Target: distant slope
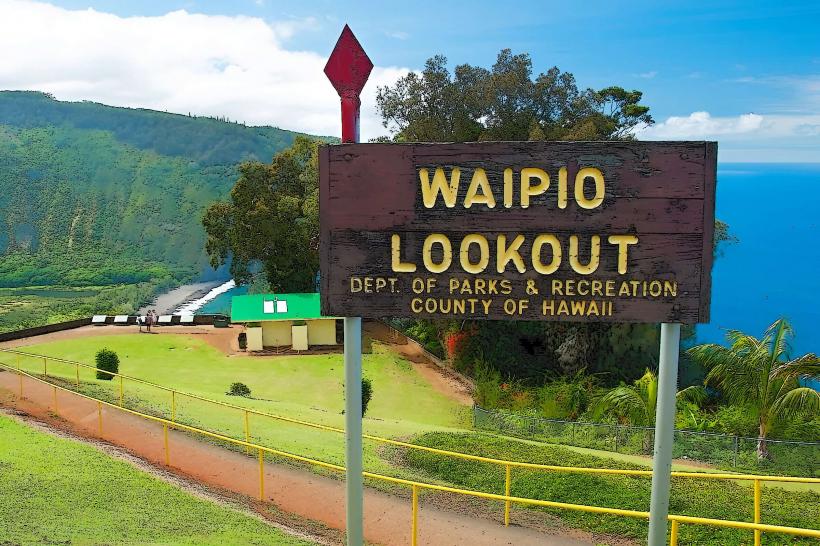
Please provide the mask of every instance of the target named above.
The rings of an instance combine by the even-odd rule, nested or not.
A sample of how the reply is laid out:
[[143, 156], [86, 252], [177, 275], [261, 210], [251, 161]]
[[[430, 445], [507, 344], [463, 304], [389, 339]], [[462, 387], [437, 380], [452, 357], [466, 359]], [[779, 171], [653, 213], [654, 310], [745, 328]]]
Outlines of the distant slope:
[[245, 160], [268, 161], [274, 153], [290, 145], [297, 133], [269, 126], [253, 127], [207, 117], [194, 117], [151, 110], [114, 107], [92, 102], [58, 102], [45, 93], [21, 91], [0, 91], [0, 124], [26, 129], [65, 125], [82, 130], [99, 130], [109, 132], [120, 142], [141, 150], [150, 151], [160, 155], [186, 158], [204, 165], [232, 164]]
[[[0, 92], [0, 255], [19, 255], [14, 261], [30, 261], [33, 256], [86, 256], [90, 253], [107, 257], [122, 255], [126, 262], [155, 262], [168, 268], [195, 274], [207, 269], [200, 220], [206, 205], [226, 195], [235, 180], [237, 163], [249, 159], [268, 161], [277, 152], [290, 145], [297, 134], [272, 127], [247, 127], [236, 123], [143, 110], [110, 107], [90, 102], [59, 102], [44, 94], [33, 92]], [[12, 278], [0, 262], [0, 286], [19, 286], [23, 284], [56, 284], [67, 277], [72, 284], [84, 282], [72, 263], [30, 281], [17, 275]], [[94, 285], [100, 279], [84, 279]]]
[[[205, 208], [215, 200], [225, 198], [236, 180], [238, 163], [247, 160], [270, 161], [273, 155], [290, 145], [298, 133], [271, 127], [251, 127], [211, 118], [193, 117], [141, 109], [117, 108], [89, 102], [62, 102], [40, 92], [0, 91], [0, 289], [38, 286], [95, 287], [96, 299], [76, 298], [60, 303], [39, 292], [37, 299], [25, 290], [0, 291], [0, 330], [58, 320], [91, 310], [102, 312], [130, 312], [155, 290], [213, 273], [207, 262], [201, 218]], [[114, 293], [104, 287], [119, 287]]]

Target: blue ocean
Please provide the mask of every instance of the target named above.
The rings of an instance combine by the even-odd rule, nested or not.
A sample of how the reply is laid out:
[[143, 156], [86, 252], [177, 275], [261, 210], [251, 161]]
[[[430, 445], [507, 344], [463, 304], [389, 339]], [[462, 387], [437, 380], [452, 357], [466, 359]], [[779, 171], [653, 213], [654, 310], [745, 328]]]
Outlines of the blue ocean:
[[737, 329], [759, 337], [766, 327], [780, 317], [788, 318], [795, 332], [791, 353], [796, 356], [809, 352], [820, 352], [820, 216], [817, 209], [820, 186], [820, 164], [734, 164], [720, 163], [718, 169], [716, 216], [729, 224], [731, 234], [738, 238], [738, 242], [724, 246], [714, 263], [711, 322], [697, 327], [697, 342], [723, 342], [726, 329]]

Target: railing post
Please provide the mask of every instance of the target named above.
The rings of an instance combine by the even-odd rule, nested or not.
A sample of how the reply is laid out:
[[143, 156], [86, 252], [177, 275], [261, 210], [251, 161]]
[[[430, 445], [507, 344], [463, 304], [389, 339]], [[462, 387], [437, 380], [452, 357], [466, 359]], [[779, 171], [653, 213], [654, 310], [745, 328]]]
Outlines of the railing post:
[[679, 522], [676, 520], [672, 520], [671, 524], [670, 539], [670, 546], [677, 546], [678, 541], [678, 537], [679, 529], [678, 531]]
[[[248, 410], [244, 410], [244, 423], [245, 441], [250, 444], [250, 439], [249, 418], [249, 414]], [[249, 453], [250, 449], [247, 445], [246, 448], [246, 453]]]
[[20, 384], [20, 397], [22, 400], [23, 396], [23, 374], [21, 370], [19, 370], [19, 365], [18, 367], [19, 378]]
[[174, 422], [176, 421], [176, 407], [175, 392], [173, 389], [171, 392], [172, 396], [171, 405], [171, 421]]
[[[505, 474], [505, 496], [509, 497], [511, 493], [511, 465], [507, 464]], [[510, 518], [511, 503], [509, 500], [505, 500], [505, 505], [504, 522], [505, 526], [509, 526]]]
[[47, 358], [44, 357], [43, 360], [44, 367], [44, 371], [43, 373], [45, 377], [48, 377], [47, 370]]
[[98, 404], [98, 426], [99, 436], [102, 437], [103, 433], [102, 409], [102, 403], [98, 401], [97, 406]]
[[412, 515], [411, 538], [411, 546], [417, 546], [418, 526], [418, 486], [414, 485], [412, 487]]
[[167, 423], [164, 423], [163, 426], [164, 443], [165, 457], [165, 465], [170, 467], [169, 439], [168, 434], [168, 427]]
[[124, 394], [123, 381], [123, 377], [121, 374], [119, 377], [119, 403], [120, 407], [124, 407]]
[[[756, 479], [754, 482], [754, 523], [761, 523], [761, 487], [760, 480]], [[754, 542], [755, 546], [760, 546], [761, 542], [761, 531], [756, 529], [754, 532]]]
[[58, 401], [57, 398], [57, 388], [55, 385], [53, 388], [54, 412], [57, 415], [59, 415]]
[[79, 363], [77, 363], [76, 366], [76, 385], [79, 390], [80, 387], [80, 379], [79, 375], [80, 369]]
[[264, 454], [261, 448], [258, 450], [259, 470], [259, 497], [260, 501], [264, 501]]

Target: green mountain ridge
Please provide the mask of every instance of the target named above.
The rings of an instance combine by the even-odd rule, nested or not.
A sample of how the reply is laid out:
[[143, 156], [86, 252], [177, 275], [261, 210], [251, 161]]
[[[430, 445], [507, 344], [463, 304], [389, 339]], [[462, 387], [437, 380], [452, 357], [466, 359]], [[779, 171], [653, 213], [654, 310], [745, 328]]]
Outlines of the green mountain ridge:
[[[249, 160], [269, 161], [275, 153], [289, 146], [299, 133], [272, 127], [254, 127], [207, 117], [192, 117], [143, 109], [113, 107], [91, 102], [62, 102], [44, 93], [24, 91], [1, 91], [0, 96], [0, 288], [40, 286], [99, 287], [143, 284], [138, 293], [142, 299], [160, 287], [213, 275], [204, 250], [205, 235], [200, 220], [205, 209], [212, 201], [225, 198], [236, 180], [238, 163]], [[3, 320], [4, 302], [0, 293], [0, 329], [10, 328]], [[118, 309], [128, 308], [127, 300]]]

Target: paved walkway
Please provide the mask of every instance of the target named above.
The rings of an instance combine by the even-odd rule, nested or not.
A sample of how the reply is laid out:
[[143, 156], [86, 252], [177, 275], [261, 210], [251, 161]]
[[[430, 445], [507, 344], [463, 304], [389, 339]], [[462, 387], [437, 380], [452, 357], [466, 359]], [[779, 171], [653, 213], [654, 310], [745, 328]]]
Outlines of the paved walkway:
[[[456, 545], [482, 546], [487, 545], [593, 545], [591, 541], [564, 534], [552, 535], [527, 528], [512, 526], [506, 528], [499, 523], [425, 505], [422, 494], [419, 513], [419, 543], [439, 546]], [[344, 482], [288, 466], [268, 463], [265, 467], [265, 498], [283, 511], [321, 523], [330, 528], [345, 529]], [[257, 459], [194, 438], [187, 434], [172, 430], [169, 435], [171, 470], [204, 483], [255, 498], [259, 495], [259, 469]], [[406, 545], [410, 543], [411, 505], [409, 500], [367, 488], [365, 495], [365, 538], [369, 543], [391, 545]], [[156, 423], [103, 406], [103, 440], [119, 446], [156, 465], [164, 465], [163, 428]], [[25, 377], [23, 385], [24, 399], [19, 399], [20, 377], [8, 371], [0, 371], [0, 404], [18, 409], [46, 421], [50, 420], [54, 407], [53, 388]], [[97, 403], [58, 389], [57, 410], [65, 425], [75, 433], [89, 437], [99, 437]]]

